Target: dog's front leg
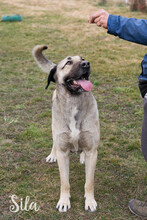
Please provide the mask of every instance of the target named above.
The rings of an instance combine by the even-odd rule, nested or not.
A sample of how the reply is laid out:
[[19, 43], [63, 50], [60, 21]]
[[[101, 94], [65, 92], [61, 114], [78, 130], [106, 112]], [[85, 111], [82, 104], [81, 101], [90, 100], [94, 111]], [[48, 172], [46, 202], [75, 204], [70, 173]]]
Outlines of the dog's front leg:
[[60, 176], [61, 187], [60, 192], [60, 198], [57, 204], [56, 208], [61, 212], [66, 212], [71, 207], [70, 204], [70, 192], [69, 175], [69, 150], [65, 151], [58, 149], [56, 152], [57, 160], [59, 168]]
[[56, 161], [56, 148], [54, 143], [51, 151], [51, 152], [48, 156], [47, 158], [46, 156], [46, 162], [53, 163], [57, 162]]
[[85, 151], [85, 169], [86, 175], [85, 192], [85, 210], [88, 211], [92, 211], [92, 212], [96, 210], [97, 204], [94, 198], [94, 175], [95, 169], [97, 158], [97, 150], [96, 149], [89, 151]]

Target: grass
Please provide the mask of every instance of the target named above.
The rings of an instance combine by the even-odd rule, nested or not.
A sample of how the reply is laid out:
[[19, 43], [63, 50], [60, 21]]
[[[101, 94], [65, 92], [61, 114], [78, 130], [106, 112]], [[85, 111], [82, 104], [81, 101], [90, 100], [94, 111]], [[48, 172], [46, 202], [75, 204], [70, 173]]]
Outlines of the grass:
[[[99, 1], [94, 0], [90, 1], [71, 1], [67, 4], [64, 0], [59, 5], [55, 2], [51, 4], [40, 3], [36, 1], [25, 1], [1, 0], [0, 5], [1, 15], [19, 13], [23, 15], [23, 22], [1, 22], [0, 29], [0, 61], [1, 83], [0, 91], [1, 95], [0, 118], [1, 127], [0, 148], [1, 153], [0, 202], [1, 219], [54, 219], [115, 220], [126, 220], [136, 219], [127, 208], [128, 202], [132, 197], [144, 200], [147, 196], [147, 166], [143, 158], [140, 147], [141, 126], [143, 113], [137, 78], [141, 71], [140, 64], [146, 51], [146, 47], [124, 41], [108, 34], [102, 29], [87, 23], [87, 17], [95, 10], [100, 8]], [[88, 213], [84, 211], [84, 185], [85, 179], [84, 166], [80, 165], [78, 154], [72, 154], [70, 160], [71, 203], [72, 209], [66, 213], [60, 213], [56, 211], [55, 207], [59, 197], [60, 180], [57, 164], [51, 165], [45, 163], [45, 158], [50, 152], [52, 146], [51, 123], [51, 97], [55, 87], [53, 83], [46, 92], [45, 88], [47, 75], [39, 70], [31, 55], [31, 50], [37, 44], [47, 44], [49, 48], [45, 55], [57, 63], [66, 56], [79, 54], [91, 63], [92, 69], [91, 80], [94, 85], [93, 93], [98, 103], [100, 115], [101, 129], [101, 141], [99, 147], [99, 153], [95, 176], [95, 197], [99, 206], [95, 213]], [[10, 213], [9, 207], [11, 204], [9, 196], [14, 194], [18, 195], [18, 201], [22, 198], [29, 196], [31, 201], [36, 201], [40, 208], [38, 212], [31, 211], [27, 212]], [[146, 18], [146, 15], [138, 12], [130, 12], [128, 7], [121, 2], [112, 1], [103, 7], [111, 13], [120, 14], [130, 17]]]

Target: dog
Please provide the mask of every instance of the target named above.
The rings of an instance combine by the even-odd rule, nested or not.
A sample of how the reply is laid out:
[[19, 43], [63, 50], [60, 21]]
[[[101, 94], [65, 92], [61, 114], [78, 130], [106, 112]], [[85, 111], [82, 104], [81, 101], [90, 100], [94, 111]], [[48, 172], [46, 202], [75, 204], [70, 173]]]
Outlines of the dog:
[[56, 89], [53, 94], [52, 103], [52, 124], [53, 146], [50, 155], [46, 159], [47, 162], [52, 163], [57, 161], [59, 169], [61, 185], [60, 192], [60, 198], [56, 207], [61, 212], [65, 212], [71, 208], [70, 201], [69, 167], [69, 152], [80, 152], [80, 162], [85, 164], [86, 179], [85, 188], [85, 210], [93, 212], [98, 207], [94, 197], [94, 175], [97, 158], [97, 150], [100, 138], [99, 115], [96, 101], [91, 92], [92, 88], [92, 84], [89, 80], [90, 71], [90, 63], [79, 56], [68, 56], [56, 65], [51, 61], [46, 58], [43, 54], [43, 50], [47, 50], [47, 46], [42, 45], [38, 45], [33, 48], [32, 54], [36, 62], [43, 71], [49, 74], [48, 77], [46, 89], [47, 89], [51, 81], [56, 83]]

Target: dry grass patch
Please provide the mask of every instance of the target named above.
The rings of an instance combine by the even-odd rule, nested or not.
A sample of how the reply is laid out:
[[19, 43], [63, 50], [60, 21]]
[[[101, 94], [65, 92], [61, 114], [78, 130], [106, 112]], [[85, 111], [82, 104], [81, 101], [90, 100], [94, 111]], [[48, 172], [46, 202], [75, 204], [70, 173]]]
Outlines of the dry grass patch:
[[88, 16], [86, 15], [89, 15], [90, 11], [93, 11], [95, 8], [88, 3], [88, 1], [80, 0], [82, 1], [74, 0], [69, 1], [63, 0], [59, 0], [61, 1], [55, 0], [46, 0], [42, 1], [36, 0], [28, 1], [30, 0], [3, 0], [3, 2], [13, 6], [18, 7], [18, 10], [22, 12], [25, 16], [25, 14], [30, 15], [41, 15], [45, 12], [47, 12], [49, 13], [54, 11], [54, 13], [59, 13], [63, 15], [63, 14], [72, 17], [80, 18], [84, 18]]

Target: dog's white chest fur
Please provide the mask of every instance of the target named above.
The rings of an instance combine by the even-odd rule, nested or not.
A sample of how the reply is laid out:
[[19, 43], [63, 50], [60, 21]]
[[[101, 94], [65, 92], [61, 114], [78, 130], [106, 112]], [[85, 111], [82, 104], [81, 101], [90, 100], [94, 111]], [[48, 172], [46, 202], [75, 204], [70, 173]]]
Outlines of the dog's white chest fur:
[[75, 151], [78, 151], [78, 143], [80, 130], [78, 128], [77, 130], [76, 123], [77, 123], [76, 120], [76, 116], [78, 112], [77, 107], [73, 108], [70, 119], [70, 122], [69, 127], [71, 131], [70, 138], [71, 136], [71, 141], [74, 146]]

